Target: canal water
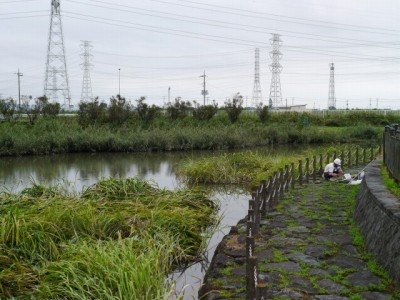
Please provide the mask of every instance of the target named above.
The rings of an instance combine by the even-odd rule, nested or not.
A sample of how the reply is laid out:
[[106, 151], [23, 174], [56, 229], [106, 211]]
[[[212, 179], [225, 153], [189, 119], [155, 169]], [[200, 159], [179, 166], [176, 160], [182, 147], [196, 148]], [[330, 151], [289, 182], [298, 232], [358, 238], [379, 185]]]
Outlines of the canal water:
[[[72, 193], [79, 193], [84, 189], [103, 178], [126, 178], [134, 176], [138, 176], [156, 184], [160, 187], [172, 190], [181, 188], [185, 185], [177, 179], [175, 170], [177, 165], [181, 160], [205, 156], [216, 155], [209, 152], [178, 152], [176, 153], [118, 153], [70, 154], [50, 156], [8, 157], [0, 158], [0, 188], [12, 193], [16, 193], [35, 182], [46, 186], [58, 184]], [[202, 282], [205, 272], [217, 246], [224, 236], [229, 232], [230, 227], [246, 216], [249, 197], [239, 191], [228, 188], [219, 188], [211, 191], [211, 197], [217, 199], [220, 204], [220, 210], [221, 222], [219, 230], [210, 238], [204, 260], [189, 267], [182, 271], [176, 272], [170, 276], [176, 282], [175, 295], [170, 298], [173, 299], [182, 294], [184, 300], [197, 299], [197, 294]]]

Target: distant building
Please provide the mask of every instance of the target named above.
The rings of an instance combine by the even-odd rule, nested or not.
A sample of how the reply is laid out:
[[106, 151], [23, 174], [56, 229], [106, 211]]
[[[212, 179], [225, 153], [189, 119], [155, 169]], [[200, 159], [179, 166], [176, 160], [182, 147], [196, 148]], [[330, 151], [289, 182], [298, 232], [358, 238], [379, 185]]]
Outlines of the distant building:
[[305, 112], [306, 110], [306, 105], [291, 105], [289, 106], [283, 106], [275, 107], [271, 108], [271, 111], [286, 112]]

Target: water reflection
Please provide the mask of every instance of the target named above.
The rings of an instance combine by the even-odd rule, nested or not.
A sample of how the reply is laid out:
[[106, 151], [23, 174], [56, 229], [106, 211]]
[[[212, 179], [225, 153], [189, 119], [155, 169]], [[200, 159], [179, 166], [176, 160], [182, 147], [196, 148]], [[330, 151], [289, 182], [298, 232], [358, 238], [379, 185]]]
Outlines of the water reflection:
[[46, 185], [67, 182], [73, 183], [70, 188], [81, 191], [83, 187], [90, 185], [102, 178], [112, 177], [115, 178], [125, 178], [133, 176], [138, 176], [145, 179], [154, 181], [162, 188], [174, 189], [180, 186], [175, 177], [175, 166], [178, 161], [192, 155], [187, 153], [134, 153], [97, 153], [93, 154], [73, 154], [50, 156], [39, 156], [11, 158], [0, 158], [0, 185], [6, 188], [16, 192], [20, 190], [28, 184], [33, 181]]

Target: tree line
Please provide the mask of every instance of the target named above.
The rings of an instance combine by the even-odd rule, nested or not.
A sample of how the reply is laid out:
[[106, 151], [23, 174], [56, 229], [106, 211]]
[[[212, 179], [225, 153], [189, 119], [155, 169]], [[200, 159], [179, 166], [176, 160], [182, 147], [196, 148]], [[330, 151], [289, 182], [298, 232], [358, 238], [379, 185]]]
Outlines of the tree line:
[[[243, 110], [243, 98], [241, 94], [237, 93], [230, 99], [226, 101], [224, 107], [219, 108], [217, 103], [206, 105], [201, 105], [195, 101], [192, 102], [183, 100], [179, 97], [172, 102], [169, 102], [164, 109], [155, 105], [150, 105], [145, 102], [147, 98], [143, 97], [135, 100], [135, 106], [120, 95], [112, 96], [109, 104], [101, 101], [97, 97], [91, 101], [83, 101], [79, 103], [79, 108], [77, 113], [79, 124], [83, 126], [110, 123], [116, 125], [123, 125], [130, 117], [136, 117], [140, 119], [145, 123], [149, 123], [162, 113], [167, 116], [170, 120], [179, 120], [191, 115], [194, 119], [205, 121], [209, 120], [215, 116], [219, 110], [225, 110], [232, 124], [237, 121]], [[54, 117], [60, 114], [61, 108], [60, 103], [50, 103], [45, 95], [34, 99], [31, 105], [32, 98], [30, 95], [20, 107], [13, 98], [0, 99], [0, 117], [7, 121], [12, 121], [18, 119], [21, 114], [26, 114], [32, 126], [39, 116], [48, 117]], [[256, 110], [261, 122], [264, 123], [268, 120], [269, 112], [268, 107], [260, 103]]]

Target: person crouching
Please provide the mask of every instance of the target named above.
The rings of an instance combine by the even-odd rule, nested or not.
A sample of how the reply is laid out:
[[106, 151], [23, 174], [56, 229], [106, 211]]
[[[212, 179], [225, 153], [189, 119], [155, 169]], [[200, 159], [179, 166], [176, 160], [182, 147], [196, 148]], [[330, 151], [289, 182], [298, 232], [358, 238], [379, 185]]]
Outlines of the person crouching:
[[324, 170], [323, 177], [327, 180], [331, 179], [332, 178], [336, 178], [342, 176], [343, 176], [343, 171], [341, 167], [341, 160], [337, 158], [331, 163], [327, 164]]

